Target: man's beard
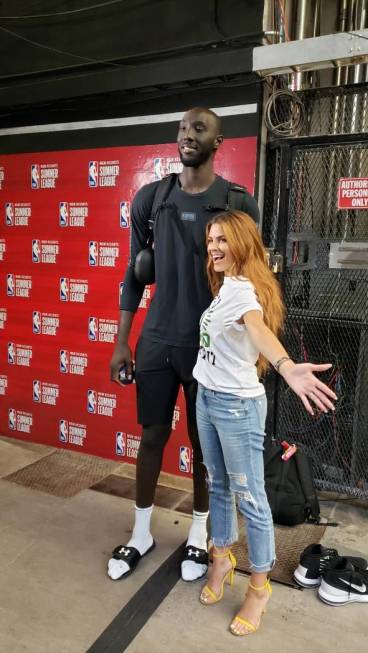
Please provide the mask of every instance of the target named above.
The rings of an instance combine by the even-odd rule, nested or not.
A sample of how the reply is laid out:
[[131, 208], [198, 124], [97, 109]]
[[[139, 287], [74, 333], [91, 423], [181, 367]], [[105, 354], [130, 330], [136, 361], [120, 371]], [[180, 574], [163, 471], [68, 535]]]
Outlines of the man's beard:
[[193, 152], [192, 154], [188, 155], [183, 154], [179, 148], [179, 156], [182, 163], [184, 167], [190, 167], [197, 168], [201, 165], [207, 162], [210, 158], [213, 152], [213, 146], [207, 149], [202, 149], [198, 151]]

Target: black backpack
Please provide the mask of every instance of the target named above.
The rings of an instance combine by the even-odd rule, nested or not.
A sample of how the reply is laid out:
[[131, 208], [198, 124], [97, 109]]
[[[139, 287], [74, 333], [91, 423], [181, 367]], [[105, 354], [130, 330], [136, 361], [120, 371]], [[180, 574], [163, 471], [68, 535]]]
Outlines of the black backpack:
[[[149, 226], [150, 231], [146, 246], [137, 254], [134, 267], [135, 278], [141, 283], [147, 285], [154, 283], [155, 277], [153, 242], [153, 229], [154, 223], [171, 190], [176, 182], [178, 174], [172, 173], [161, 179], [156, 190], [152, 205]], [[216, 209], [225, 211], [230, 209], [241, 210], [243, 206], [243, 199], [246, 192], [245, 187], [230, 183], [228, 192], [226, 205], [219, 207], [207, 207], [210, 209]]]
[[320, 508], [314, 485], [312, 466], [310, 459], [300, 448], [285, 462], [281, 457], [285, 449], [280, 445], [273, 445], [266, 449], [264, 453], [265, 487], [273, 518], [274, 523], [286, 526], [292, 526], [306, 522], [318, 524], [320, 517]]

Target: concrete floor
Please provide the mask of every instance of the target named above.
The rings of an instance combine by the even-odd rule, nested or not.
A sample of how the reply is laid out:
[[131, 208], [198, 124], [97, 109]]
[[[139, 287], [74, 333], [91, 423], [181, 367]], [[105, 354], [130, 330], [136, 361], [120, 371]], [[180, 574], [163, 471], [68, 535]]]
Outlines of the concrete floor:
[[[63, 499], [17, 485], [1, 478], [0, 486], [0, 653], [85, 653], [142, 585], [185, 539], [190, 521], [189, 515], [162, 508], [155, 509], [152, 525], [157, 544], [156, 549], [142, 561], [134, 574], [123, 581], [111, 582], [106, 575], [105, 566], [111, 549], [128, 538], [132, 522], [133, 501], [90, 490], [82, 491], [73, 498]], [[216, 606], [206, 607], [199, 604], [197, 597], [202, 583], [177, 583], [125, 651], [129, 653], [198, 653], [229, 653], [246, 650], [250, 652], [317, 653], [346, 653], [365, 649], [368, 638], [368, 605], [353, 604], [336, 608], [324, 605], [317, 598], [314, 591], [301, 591], [273, 583], [273, 595], [260, 630], [246, 639], [233, 637], [226, 628], [241, 601], [247, 582], [247, 577], [237, 575], [234, 589], [227, 589], [224, 600]], [[368, 557], [368, 515], [366, 509], [344, 501], [323, 503], [323, 514], [342, 523], [338, 528], [327, 528], [323, 540], [326, 545], [334, 546], [342, 553], [359, 553]], [[28, 449], [0, 439], [1, 476], [14, 471], [17, 459], [21, 467], [47, 454], [45, 447], [30, 444]]]

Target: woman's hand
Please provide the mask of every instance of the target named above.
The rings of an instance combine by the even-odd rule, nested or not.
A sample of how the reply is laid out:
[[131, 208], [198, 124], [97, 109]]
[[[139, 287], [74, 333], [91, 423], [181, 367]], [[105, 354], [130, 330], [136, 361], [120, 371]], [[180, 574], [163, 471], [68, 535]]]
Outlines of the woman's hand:
[[334, 406], [331, 400], [336, 400], [337, 398], [334, 392], [314, 375], [314, 372], [322, 372], [331, 368], [332, 364], [318, 364], [306, 363], [296, 364], [288, 358], [288, 354], [278, 339], [263, 322], [262, 314], [259, 311], [253, 310], [248, 312], [243, 316], [243, 320], [247, 328], [250, 339], [260, 352], [274, 365], [281, 359], [285, 359], [278, 369], [279, 374], [282, 376], [291, 388], [300, 398], [304, 406], [309, 413], [313, 415], [313, 409], [309, 400], [313, 402], [317, 408], [326, 413], [329, 409], [334, 410]]
[[311, 400], [317, 408], [324, 412], [328, 412], [329, 409], [334, 411], [334, 405], [330, 399], [336, 400], [337, 396], [329, 387], [315, 376], [313, 372], [322, 372], [331, 368], [332, 364], [318, 364], [306, 363], [296, 364], [288, 360], [283, 363], [280, 367], [279, 372], [291, 388], [300, 398], [307, 411], [312, 415], [314, 414], [310, 401]]

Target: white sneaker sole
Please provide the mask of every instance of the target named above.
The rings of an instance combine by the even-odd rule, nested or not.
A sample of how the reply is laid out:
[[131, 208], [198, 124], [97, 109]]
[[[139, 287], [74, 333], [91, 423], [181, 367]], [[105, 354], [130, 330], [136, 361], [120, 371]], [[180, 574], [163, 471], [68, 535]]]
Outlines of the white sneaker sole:
[[301, 586], [305, 588], [318, 588], [321, 582], [321, 578], [313, 579], [306, 578], [305, 574], [307, 573], [307, 569], [300, 564], [295, 571], [293, 575], [296, 582]]
[[318, 596], [320, 600], [329, 605], [334, 606], [340, 605], [344, 605], [355, 602], [362, 603], [368, 603], [368, 594], [361, 595], [357, 594], [352, 594], [348, 592], [335, 588], [326, 584], [327, 583], [322, 582], [322, 584], [318, 590]]

